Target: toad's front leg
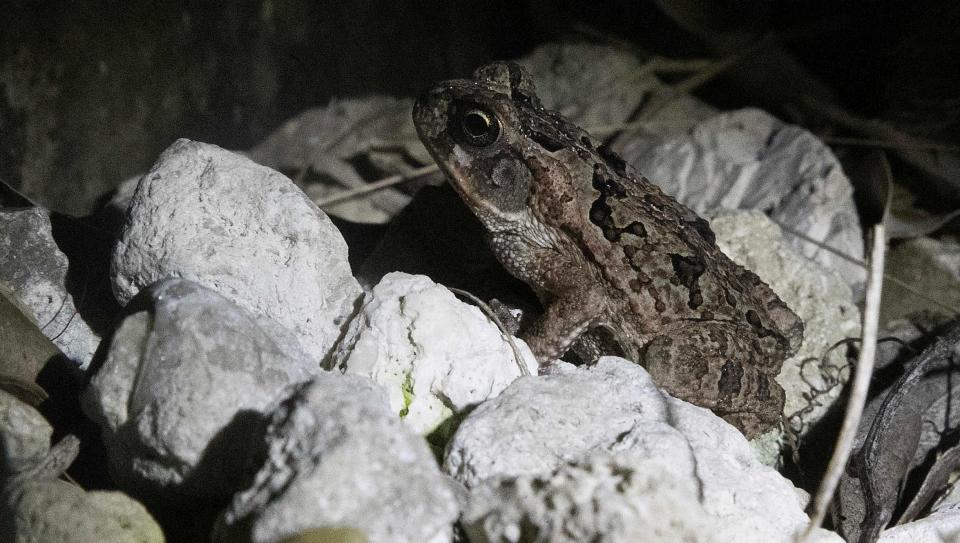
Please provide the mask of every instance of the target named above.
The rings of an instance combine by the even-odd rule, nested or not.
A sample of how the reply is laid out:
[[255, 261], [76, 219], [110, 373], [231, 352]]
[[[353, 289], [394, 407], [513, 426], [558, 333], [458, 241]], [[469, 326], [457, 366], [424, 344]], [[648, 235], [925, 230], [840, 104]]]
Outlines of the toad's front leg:
[[604, 305], [604, 293], [599, 287], [586, 287], [580, 290], [568, 292], [550, 302], [544, 311], [521, 336], [530, 348], [540, 365], [541, 371], [565, 354], [579, 337], [596, 324], [602, 314]]

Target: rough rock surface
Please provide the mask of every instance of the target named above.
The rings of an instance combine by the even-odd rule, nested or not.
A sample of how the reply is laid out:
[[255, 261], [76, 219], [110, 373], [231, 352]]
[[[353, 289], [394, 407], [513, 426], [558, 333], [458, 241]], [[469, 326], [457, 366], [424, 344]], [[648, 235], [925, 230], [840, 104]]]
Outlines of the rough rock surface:
[[[811, 133], [800, 127], [786, 124], [759, 109], [743, 109], [718, 114], [699, 123], [686, 133], [666, 140], [657, 145], [651, 145], [649, 138], [638, 138], [615, 146], [631, 164], [666, 192], [701, 214], [714, 215], [721, 209], [751, 209], [768, 210], [777, 222], [814, 239], [819, 240], [855, 258], [863, 258], [862, 234], [852, 195], [852, 186], [831, 150]], [[865, 281], [865, 271], [814, 245], [791, 235], [787, 240], [804, 255], [839, 272], [845, 281], [856, 290]]]
[[53, 480], [26, 481], [4, 491], [0, 508], [0, 541], [12, 543], [78, 543], [101, 542], [158, 543], [165, 541], [161, 529], [142, 505], [120, 492], [104, 491], [85, 492], [82, 488], [64, 481]]
[[130, 203], [125, 225], [112, 259], [112, 280], [115, 296], [124, 304], [144, 287], [165, 277], [176, 276], [191, 280], [212, 289], [252, 312], [269, 317], [296, 333], [304, 350], [319, 362], [330, 350], [361, 289], [350, 273], [345, 242], [329, 219], [287, 177], [219, 147], [180, 139], [169, 147], [140, 182]]
[[537, 540], [534, 534], [553, 542], [603, 541], [608, 543], [698, 541], [725, 541], [714, 537], [720, 532], [719, 519], [710, 515], [698, 500], [695, 479], [689, 475], [694, 472], [693, 459], [689, 453], [673, 458], [644, 458], [630, 451], [617, 454], [597, 453], [582, 461], [563, 464], [550, 474], [492, 481], [475, 488], [461, 521], [472, 542]]
[[265, 422], [266, 410], [280, 397], [288, 385], [307, 379], [319, 369], [305, 354], [295, 355], [296, 340], [282, 337], [285, 331], [263, 317], [256, 317], [215, 292], [185, 280], [169, 279], [152, 286], [135, 300], [137, 310], [126, 317], [113, 336], [106, 359], [82, 397], [84, 412], [100, 426], [113, 476], [124, 489], [146, 494], [160, 493], [162, 498], [173, 500], [228, 496], [236, 488], [238, 473]]
[[34, 467], [46, 457], [50, 447], [50, 441], [53, 431], [51, 426], [37, 410], [8, 393], [0, 389], [0, 478], [28, 470]]
[[[418, 433], [427, 434], [453, 415], [460, 413], [497, 394], [521, 374], [519, 362], [500, 331], [478, 308], [461, 302], [448, 290], [424, 276], [390, 273], [365, 296], [359, 313], [351, 322], [343, 339], [333, 356], [334, 367], [346, 373], [369, 377], [383, 386], [387, 391], [391, 409]], [[522, 341], [515, 340], [529, 374], [537, 374], [536, 360]]]
[[736, 262], [752, 270], [773, 289], [784, 302], [800, 316], [804, 324], [804, 339], [799, 351], [785, 362], [777, 380], [785, 390], [786, 398], [784, 409], [785, 421], [793, 431], [801, 434], [820, 418], [842, 391], [849, 374], [844, 348], [829, 350], [834, 344], [847, 338], [860, 336], [860, 313], [852, 298], [852, 291], [839, 274], [799, 254], [794, 247], [785, 242], [779, 227], [759, 211], [726, 211], [714, 218], [710, 223], [721, 249]]
[[893, 527], [881, 532], [878, 543], [934, 543], [955, 542], [960, 540], [960, 511], [954, 510], [936, 511], [929, 516], [912, 522]]
[[[446, 450], [444, 470], [471, 488], [495, 483], [493, 478], [542, 478], [549, 481], [552, 472], [566, 462], [585, 462], [594, 453], [629, 451], [651, 462], [656, 459], [677, 463], [676, 477], [689, 483], [672, 482], [669, 486], [692, 485], [697, 490], [680, 510], [703, 510], [706, 515], [718, 519], [710, 536], [719, 541], [788, 541], [809, 522], [795, 488], [772, 469], [758, 462], [745, 438], [737, 430], [707, 410], [673, 398], [658, 390], [642, 367], [619, 358], [604, 357], [593, 367], [564, 369], [548, 376], [519, 378], [497, 397], [480, 405], [463, 422]], [[630, 502], [626, 491], [623, 498], [629, 505], [611, 503], [610, 507], [648, 507], [657, 494], [646, 495], [641, 502]], [[510, 512], [485, 513], [501, 519], [528, 517], [528, 511]], [[681, 470], [683, 458], [689, 458], [692, 469]], [[822, 531], [825, 540], [840, 541], [835, 535]], [[687, 527], [676, 527], [675, 538], [687, 532]], [[520, 528], [511, 523], [503, 533]]]
[[353, 527], [363, 531], [371, 543], [446, 542], [452, 540], [451, 526], [457, 515], [456, 501], [424, 440], [406, 428], [390, 410], [382, 389], [370, 380], [356, 376], [326, 373], [299, 387], [295, 394], [275, 409], [266, 437], [267, 458], [250, 488], [238, 493], [218, 521], [212, 540], [220, 542], [237, 541], [274, 542], [310, 528], [333, 527]]
[[83, 369], [89, 363], [99, 343], [100, 339], [80, 316], [73, 297], [67, 290], [68, 259], [53, 240], [49, 211], [39, 208], [21, 209], [0, 209], [0, 255], [4, 255], [0, 260], [0, 287], [13, 295], [45, 335], [69, 358]]

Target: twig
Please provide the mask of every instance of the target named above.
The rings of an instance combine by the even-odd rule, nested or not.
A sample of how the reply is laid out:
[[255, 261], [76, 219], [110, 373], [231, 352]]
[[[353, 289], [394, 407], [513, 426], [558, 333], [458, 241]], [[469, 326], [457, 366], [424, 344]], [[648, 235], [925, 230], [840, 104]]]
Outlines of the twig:
[[676, 85], [668, 87], [668, 92], [656, 102], [644, 109], [635, 120], [642, 120], [647, 119], [670, 104], [680, 96], [689, 93], [719, 76], [738, 64], [744, 59], [766, 47], [774, 41], [773, 35], [768, 35], [742, 50], [736, 53], [727, 56], [715, 62], [708, 64], [700, 71]]
[[322, 199], [316, 200], [315, 204], [322, 208], [350, 199], [409, 181], [414, 180], [439, 171], [438, 165], [432, 164], [413, 170], [405, 175], [395, 175], [369, 183], [363, 186], [347, 190]]
[[832, 457], [813, 501], [814, 508], [810, 523], [799, 538], [798, 543], [809, 542], [814, 531], [820, 527], [848, 461], [866, 401], [875, 360], [886, 241], [885, 226], [881, 223], [874, 226], [870, 263], [866, 291], [861, 347], [846, 412]]
[[461, 289], [450, 287], [446, 287], [452, 292], [458, 295], [466, 297], [478, 306], [494, 323], [499, 329], [511, 348], [514, 354], [516, 362], [523, 376], [529, 376], [530, 372], [526, 366], [524, 359], [518, 347], [515, 342], [512, 334], [507, 331], [506, 327], [489, 306], [473, 294]]

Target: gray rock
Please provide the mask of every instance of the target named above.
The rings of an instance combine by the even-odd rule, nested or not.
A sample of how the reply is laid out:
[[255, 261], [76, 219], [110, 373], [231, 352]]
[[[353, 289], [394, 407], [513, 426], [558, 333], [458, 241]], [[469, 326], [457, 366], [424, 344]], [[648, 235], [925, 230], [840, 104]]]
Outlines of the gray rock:
[[927, 517], [911, 522], [895, 526], [881, 532], [878, 543], [939, 543], [960, 541], [960, 511], [954, 510], [939, 510], [934, 512]]
[[[863, 259], [862, 233], [852, 196], [852, 186], [831, 150], [811, 133], [800, 127], [786, 124], [758, 109], [744, 109], [722, 113], [701, 122], [687, 132], [652, 146], [648, 138], [621, 141], [616, 147], [631, 164], [666, 192], [701, 214], [710, 216], [722, 209], [755, 209], [769, 211], [775, 221], [858, 259]], [[865, 280], [865, 270], [797, 237], [789, 236], [788, 241], [804, 255], [838, 272], [856, 292]]]
[[[561, 501], [582, 491], [575, 502], [598, 508], [596, 515], [585, 513], [577, 518], [587, 520], [585, 533], [601, 535], [608, 519], [616, 518], [618, 509], [635, 508], [640, 519], [656, 510], [659, 492], [668, 492], [663, 503], [673, 504], [670, 517], [701, 514], [706, 518], [688, 519], [669, 534], [675, 541], [691, 530], [699, 534], [694, 541], [790, 541], [809, 522], [796, 489], [775, 471], [759, 462], [745, 438], [736, 429], [707, 410], [673, 398], [658, 390], [642, 367], [620, 358], [604, 357], [594, 367], [567, 368], [547, 376], [519, 378], [497, 397], [482, 404], [463, 421], [447, 449], [443, 469], [471, 488], [476, 500], [466, 512], [472, 526], [497, 527], [485, 541], [516, 541], [514, 534], [529, 522], [541, 522], [552, 530], [541, 534], [543, 540], [564, 541], [560, 532], [580, 520], [561, 521], [566, 516], [551, 509], [551, 495], [561, 500], [557, 507], [572, 505]], [[635, 455], [627, 464], [643, 473], [637, 476], [638, 489], [616, 489], [616, 468], [622, 460], [603, 457], [606, 453]], [[489, 498], [491, 492], [501, 493], [502, 506]], [[820, 533], [826, 541], [840, 541], [833, 533]], [[618, 497], [608, 505], [599, 499]], [[644, 480], [653, 481], [644, 493]]]
[[41, 208], [22, 209], [0, 209], [0, 254], [5, 255], [0, 261], [0, 287], [13, 295], [45, 335], [69, 358], [81, 368], [85, 368], [90, 361], [99, 343], [100, 339], [78, 313], [74, 298], [67, 290], [68, 258], [58, 247], [52, 236], [49, 211]]
[[211, 288], [247, 310], [267, 316], [296, 333], [303, 350], [319, 362], [332, 347], [361, 290], [351, 275], [345, 242], [328, 218], [287, 177], [219, 147], [180, 139], [162, 154], [155, 165], [141, 180], [130, 203], [125, 226], [112, 258], [112, 280], [115, 296], [125, 304], [142, 288], [169, 275], [185, 278]]
[[0, 389], [0, 479], [18, 473], [35, 468], [49, 453], [52, 428], [46, 420], [36, 409], [4, 391]]
[[212, 540], [219, 542], [238, 541], [273, 542], [314, 527], [354, 527], [364, 532], [370, 542], [448, 542], [452, 536], [451, 526], [458, 514], [455, 497], [438, 468], [424, 440], [407, 429], [390, 410], [382, 389], [370, 380], [355, 375], [322, 374], [304, 385], [275, 411], [267, 435], [268, 457], [251, 487], [237, 494], [218, 521]]
[[185, 280], [168, 279], [150, 287], [135, 301], [137, 309], [125, 318], [113, 336], [106, 359], [82, 397], [84, 412], [100, 426], [114, 477], [122, 487], [143, 496], [156, 494], [167, 500], [224, 498], [234, 491], [240, 471], [262, 429], [267, 410], [291, 383], [306, 380], [319, 369], [308, 356], [296, 353], [296, 342], [280, 327], [241, 308], [215, 292]]
[[78, 486], [59, 479], [23, 481], [3, 491], [0, 506], [0, 540], [11, 543], [78, 543], [101, 542], [161, 543], [165, 540], [161, 529], [142, 505], [120, 492], [104, 491], [86, 492]]

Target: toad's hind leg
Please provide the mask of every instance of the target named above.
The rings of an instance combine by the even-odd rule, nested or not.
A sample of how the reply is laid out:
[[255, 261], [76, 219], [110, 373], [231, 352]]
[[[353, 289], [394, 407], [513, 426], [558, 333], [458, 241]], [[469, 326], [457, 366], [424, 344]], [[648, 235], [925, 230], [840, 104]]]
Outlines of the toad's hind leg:
[[758, 359], [764, 351], [758, 348], [751, 330], [734, 324], [716, 321], [698, 323], [680, 322], [677, 330], [665, 329], [647, 345], [643, 356], [644, 364], [654, 381], [673, 396], [710, 409], [736, 427], [749, 438], [753, 437], [773, 427], [780, 421], [784, 403], [784, 391], [775, 380], [781, 363]]

